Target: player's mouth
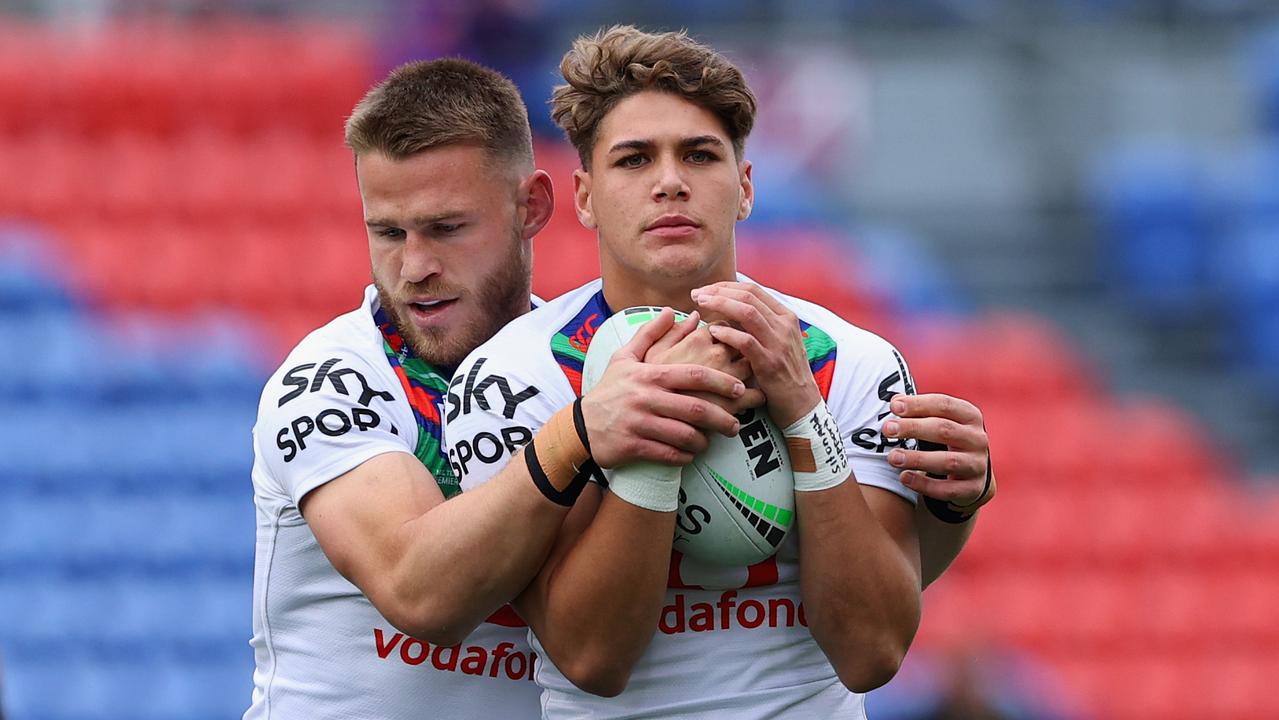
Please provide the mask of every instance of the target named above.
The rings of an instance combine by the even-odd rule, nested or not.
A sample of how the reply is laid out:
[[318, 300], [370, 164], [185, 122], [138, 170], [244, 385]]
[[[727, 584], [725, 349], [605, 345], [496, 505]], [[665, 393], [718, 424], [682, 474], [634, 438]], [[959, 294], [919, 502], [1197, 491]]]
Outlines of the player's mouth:
[[683, 238], [694, 234], [701, 228], [701, 224], [682, 214], [666, 214], [654, 220], [645, 227], [645, 232], [665, 238]]
[[411, 318], [416, 324], [425, 326], [439, 323], [458, 303], [458, 298], [421, 298], [409, 301], [405, 304]]

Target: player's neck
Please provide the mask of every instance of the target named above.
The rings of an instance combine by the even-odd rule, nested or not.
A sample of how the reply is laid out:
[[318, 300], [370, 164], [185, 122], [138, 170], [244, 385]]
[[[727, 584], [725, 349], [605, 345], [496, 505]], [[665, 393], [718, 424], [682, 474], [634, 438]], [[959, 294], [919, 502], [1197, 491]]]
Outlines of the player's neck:
[[614, 311], [636, 306], [665, 306], [684, 312], [690, 312], [696, 308], [691, 298], [691, 290], [716, 282], [736, 280], [736, 273], [731, 267], [724, 270], [713, 271], [697, 277], [660, 277], [629, 275], [623, 272], [604, 272], [603, 277], [603, 290], [606, 303]]

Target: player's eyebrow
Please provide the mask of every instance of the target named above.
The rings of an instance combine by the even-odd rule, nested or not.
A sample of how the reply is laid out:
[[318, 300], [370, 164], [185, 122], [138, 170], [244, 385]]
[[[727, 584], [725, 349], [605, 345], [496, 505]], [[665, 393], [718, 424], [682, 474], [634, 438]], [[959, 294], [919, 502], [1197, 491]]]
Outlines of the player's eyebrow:
[[638, 139], [620, 141], [615, 144], [609, 149], [608, 154], [631, 150], [636, 150], [641, 151], [654, 149], [655, 144], [652, 140]]
[[[656, 145], [655, 141], [648, 139], [633, 139], [618, 142], [609, 149], [608, 154], [624, 151], [651, 151]], [[677, 145], [682, 148], [696, 147], [710, 145], [720, 148], [724, 148], [724, 142], [719, 138], [713, 135], [700, 135], [681, 139]]]
[[[461, 210], [452, 210], [444, 212], [414, 217], [407, 223], [411, 227], [426, 227], [436, 223], [456, 221], [465, 217], [467, 213]], [[366, 227], [402, 227], [400, 222], [386, 218], [372, 217], [365, 220]]]
[[695, 147], [707, 145], [711, 145], [723, 149], [724, 145], [723, 141], [717, 137], [712, 135], [704, 135], [683, 139], [680, 143], [680, 147]]

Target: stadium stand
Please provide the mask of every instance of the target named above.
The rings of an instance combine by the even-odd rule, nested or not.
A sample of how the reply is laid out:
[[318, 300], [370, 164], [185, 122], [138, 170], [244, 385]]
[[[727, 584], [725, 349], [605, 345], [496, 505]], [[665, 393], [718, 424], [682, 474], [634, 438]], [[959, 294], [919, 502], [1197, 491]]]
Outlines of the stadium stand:
[[[308, 330], [354, 304], [367, 273], [356, 190], [336, 125], [372, 76], [372, 54], [360, 35], [329, 26], [226, 23], [198, 29], [163, 24], [123, 25], [84, 38], [48, 27], [0, 23], [0, 199], [0, 217], [19, 220], [0, 235], [0, 551], [0, 635], [6, 711], [13, 720], [234, 717], [247, 706], [252, 659], [248, 648], [253, 535], [249, 435], [258, 388], [275, 361]], [[1087, 356], [1042, 320], [1026, 315], [959, 315], [963, 302], [941, 296], [893, 297], [843, 237], [815, 223], [792, 224], [770, 212], [764, 229], [744, 232], [741, 266], [756, 279], [811, 298], [896, 341], [911, 360], [919, 387], [969, 397], [985, 410], [998, 463], [1001, 494], [951, 573], [925, 593], [924, 622], [907, 668], [875, 701], [883, 718], [908, 717], [935, 682], [925, 670], [958, 644], [1000, 647], [1037, 694], [1023, 703], [1062, 703], [1065, 715], [1104, 718], [1263, 718], [1273, 714], [1268, 684], [1279, 670], [1279, 499], [1273, 491], [1242, 491], [1204, 426], [1164, 402], [1113, 398]], [[1119, 283], [1159, 313], [1179, 306], [1196, 286], [1202, 211], [1191, 190], [1161, 172], [1159, 187], [1125, 179], [1104, 206], [1117, 237], [1136, 237]], [[550, 297], [594, 275], [592, 240], [562, 211], [536, 245], [536, 290]], [[559, 142], [542, 142], [538, 156], [556, 179], [561, 209], [570, 207], [565, 179], [576, 160]], [[1176, 246], [1152, 284], [1133, 273], [1155, 241]], [[1279, 242], [1255, 241], [1246, 268], [1271, 272]], [[1266, 295], [1242, 322], [1255, 322], [1275, 298]], [[924, 322], [919, 309], [936, 305], [953, 313]], [[48, 66], [47, 79], [22, 70]]]

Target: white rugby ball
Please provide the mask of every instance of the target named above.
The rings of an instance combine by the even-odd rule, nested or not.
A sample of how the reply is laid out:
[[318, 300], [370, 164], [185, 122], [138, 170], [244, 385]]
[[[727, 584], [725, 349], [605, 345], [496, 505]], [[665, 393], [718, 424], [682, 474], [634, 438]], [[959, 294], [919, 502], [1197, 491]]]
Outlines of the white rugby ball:
[[[795, 523], [794, 482], [785, 443], [780, 431], [761, 408], [738, 415], [741, 429], [735, 438], [711, 432], [709, 447], [682, 470], [674, 549], [705, 562], [726, 565], [751, 565], [774, 555]], [[631, 307], [613, 315], [596, 329], [583, 366], [582, 387], [584, 395], [598, 382], [615, 351], [631, 339], [639, 327], [661, 313], [658, 307]], [[676, 312], [677, 321], [687, 316]]]

